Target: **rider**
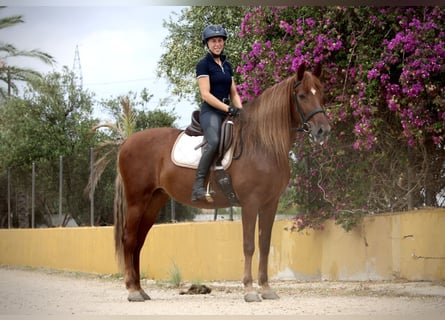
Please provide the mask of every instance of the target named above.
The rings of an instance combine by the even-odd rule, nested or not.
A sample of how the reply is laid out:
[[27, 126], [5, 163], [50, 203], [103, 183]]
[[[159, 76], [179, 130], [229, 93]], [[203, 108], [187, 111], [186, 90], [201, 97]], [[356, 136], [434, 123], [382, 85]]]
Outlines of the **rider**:
[[203, 101], [201, 106], [200, 117], [200, 122], [207, 144], [206, 144], [197, 169], [195, 181], [192, 193], [192, 201], [196, 201], [204, 199], [206, 195], [205, 181], [210, 167], [214, 160], [219, 145], [221, 126], [223, 121], [227, 115], [235, 116], [239, 114], [242, 103], [233, 78], [233, 69], [231, 65], [223, 54], [224, 45], [227, 38], [227, 32], [221, 25], [209, 25], [203, 30], [202, 37], [202, 41], [208, 51], [205, 57], [199, 61], [196, 68], [196, 72], [200, 93]]

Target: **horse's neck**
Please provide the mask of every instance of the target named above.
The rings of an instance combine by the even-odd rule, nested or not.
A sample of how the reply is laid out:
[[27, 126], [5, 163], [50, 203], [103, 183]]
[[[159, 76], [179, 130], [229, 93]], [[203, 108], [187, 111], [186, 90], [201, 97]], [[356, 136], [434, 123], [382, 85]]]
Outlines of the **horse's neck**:
[[[284, 141], [269, 131], [269, 138], [260, 137], [261, 133], [258, 130], [258, 124], [253, 123], [258, 119], [251, 113], [255, 112], [252, 108], [258, 107], [255, 105], [245, 105], [243, 108], [243, 119], [237, 118], [234, 123], [234, 136], [235, 142], [242, 151], [243, 155], [247, 155], [249, 158], [260, 157], [269, 161], [273, 162], [280, 167], [284, 164], [284, 165], [288, 166], [288, 155], [292, 145], [291, 134], [286, 134]], [[283, 127], [280, 136], [283, 136], [284, 128], [289, 126], [286, 124], [275, 126], [278, 127]], [[273, 130], [271, 126], [267, 130]]]

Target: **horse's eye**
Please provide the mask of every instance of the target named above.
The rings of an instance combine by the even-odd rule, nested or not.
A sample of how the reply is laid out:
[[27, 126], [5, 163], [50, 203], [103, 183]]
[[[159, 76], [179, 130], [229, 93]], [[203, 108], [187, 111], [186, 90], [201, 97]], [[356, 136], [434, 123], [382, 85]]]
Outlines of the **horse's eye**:
[[304, 94], [299, 94], [299, 98], [301, 99], [305, 99], [306, 95]]

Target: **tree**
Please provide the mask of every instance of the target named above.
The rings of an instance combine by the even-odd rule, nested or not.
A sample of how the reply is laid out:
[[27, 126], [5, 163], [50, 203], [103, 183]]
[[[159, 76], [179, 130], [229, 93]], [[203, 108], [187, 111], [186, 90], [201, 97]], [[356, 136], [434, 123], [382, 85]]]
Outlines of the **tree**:
[[322, 63], [324, 67], [327, 111], [334, 128], [329, 146], [318, 150], [300, 140], [295, 151], [294, 173], [295, 199], [299, 205], [298, 227], [319, 226], [326, 219], [333, 217], [347, 229], [355, 225], [363, 213], [399, 210], [425, 205], [437, 205], [437, 199], [445, 186], [444, 165], [445, 115], [444, 64], [445, 56], [444, 9], [437, 7], [393, 7], [387, 8], [363, 7], [254, 7], [244, 18], [240, 35], [251, 40], [252, 46], [241, 55], [243, 62], [238, 69], [244, 79], [239, 88], [240, 94], [247, 100], [259, 94], [266, 88], [294, 73], [301, 63], [313, 64]]
[[[3, 83], [3, 87], [0, 87], [0, 97], [4, 99], [11, 96], [12, 93], [17, 94], [18, 90], [17, 82], [28, 82], [37, 77], [41, 77], [40, 73], [29, 68], [19, 67], [14, 65], [10, 65], [7, 61], [11, 58], [23, 57], [37, 59], [46, 64], [51, 64], [55, 62], [54, 58], [49, 54], [36, 49], [28, 51], [20, 50], [11, 44], [0, 42], [0, 82]], [[0, 18], [0, 30], [9, 27], [11, 27], [24, 22], [21, 15], [17, 15], [3, 18]], [[0, 6], [0, 10], [6, 7]]]
[[[97, 132], [102, 136], [100, 145], [96, 146], [96, 152], [102, 153], [102, 156], [98, 159], [96, 164], [99, 165], [96, 178], [96, 184], [99, 179], [104, 168], [117, 157], [118, 148], [123, 141], [135, 132], [143, 129], [159, 127], [172, 127], [176, 117], [172, 114], [157, 109], [153, 111], [147, 111], [146, 106], [154, 95], [148, 94], [148, 89], [144, 89], [140, 95], [139, 100], [137, 93], [131, 92], [124, 96], [102, 100], [101, 104], [104, 109], [108, 111], [114, 120], [98, 124], [93, 127], [93, 131]], [[104, 128], [109, 131], [104, 134], [99, 130]]]
[[54, 72], [41, 79], [34, 79], [25, 90], [23, 98], [16, 98], [6, 102], [3, 109], [0, 125], [3, 140], [0, 148], [4, 148], [1, 153], [0, 159], [3, 166], [11, 166], [15, 164], [26, 164], [43, 159], [53, 159], [63, 155], [76, 154], [81, 141], [88, 141], [88, 131], [91, 123], [92, 105], [92, 94], [83, 91], [75, 87], [72, 81], [74, 76], [65, 66], [62, 73]]
[[[94, 179], [93, 184], [95, 189], [100, 184], [108, 190], [106, 200], [104, 203], [105, 196], [101, 196], [99, 200], [102, 204], [98, 206], [101, 208], [107, 207], [107, 210], [102, 210], [101, 224], [113, 224], [113, 218], [111, 214], [113, 210], [110, 199], [114, 199], [114, 205], [122, 205], [123, 196], [123, 190], [119, 179], [116, 175], [118, 149], [122, 142], [134, 132], [150, 128], [163, 127], [172, 127], [176, 117], [173, 113], [163, 111], [158, 108], [154, 110], [147, 111], [147, 106], [153, 95], [149, 94], [148, 90], [144, 89], [138, 97], [138, 93], [130, 92], [127, 95], [102, 101], [102, 106], [110, 112], [114, 121], [98, 124], [92, 128], [100, 137], [100, 143], [97, 144], [94, 150], [95, 155], [94, 174]], [[193, 218], [194, 212], [192, 208], [186, 207], [179, 203], [175, 203], [176, 215], [176, 220], [180, 221]], [[169, 213], [171, 209], [171, 205], [169, 202], [162, 210], [157, 222], [167, 222], [171, 220]], [[110, 185], [114, 185], [113, 181], [115, 181], [118, 194], [114, 195], [114, 190], [110, 189]], [[91, 181], [89, 181], [86, 192], [88, 194], [91, 187]], [[105, 133], [99, 129], [107, 129]]]
[[[172, 95], [178, 96], [180, 100], [191, 96], [194, 102], [199, 102], [198, 90], [195, 76], [197, 62], [205, 55], [206, 51], [201, 39], [204, 28], [210, 24], [222, 24], [228, 33], [228, 38], [226, 42], [225, 52], [233, 66], [238, 66], [240, 63], [241, 49], [245, 46], [246, 40], [238, 37], [241, 26], [241, 21], [247, 9], [246, 7], [216, 6], [192, 6], [182, 10], [180, 16], [174, 19], [171, 16], [168, 22], [164, 21], [164, 26], [169, 30], [169, 34], [162, 44], [167, 50], [161, 57], [158, 63], [158, 68], [157, 72], [159, 77], [165, 77], [171, 85]], [[235, 75], [237, 83], [241, 79], [239, 75]]]
[[[73, 217], [79, 222], [84, 220], [84, 216], [88, 213], [88, 199], [83, 198], [82, 190], [89, 173], [83, 169], [89, 167], [89, 149], [94, 143], [94, 136], [90, 135], [92, 104], [92, 94], [75, 87], [73, 81], [74, 75], [65, 67], [61, 73], [54, 72], [42, 78], [33, 79], [25, 90], [23, 98], [13, 97], [4, 102], [0, 112], [0, 169], [13, 168], [16, 187], [16, 192], [20, 195], [25, 195], [29, 193], [31, 167], [32, 163], [36, 163], [37, 181], [40, 187], [36, 195], [36, 222], [51, 225], [50, 219], [45, 218], [58, 211], [59, 159], [63, 157], [64, 195], [63, 199], [64, 213]], [[21, 215], [27, 215], [27, 209], [22, 207]]]

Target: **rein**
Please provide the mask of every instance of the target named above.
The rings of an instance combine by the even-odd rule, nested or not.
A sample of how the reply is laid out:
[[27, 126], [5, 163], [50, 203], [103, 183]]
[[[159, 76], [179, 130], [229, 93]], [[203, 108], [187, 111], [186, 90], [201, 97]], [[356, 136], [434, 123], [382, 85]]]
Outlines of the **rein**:
[[296, 109], [299, 115], [300, 119], [301, 126], [292, 128], [294, 130], [301, 132], [309, 133], [310, 131], [310, 126], [311, 128], [309, 121], [313, 116], [319, 113], [324, 113], [324, 109], [318, 108], [310, 112], [309, 114], [305, 115], [304, 114], [302, 110], [301, 106], [298, 101], [298, 98], [295, 91], [301, 84], [303, 82], [300, 80], [295, 83], [293, 87], [293, 93], [296, 106]]

